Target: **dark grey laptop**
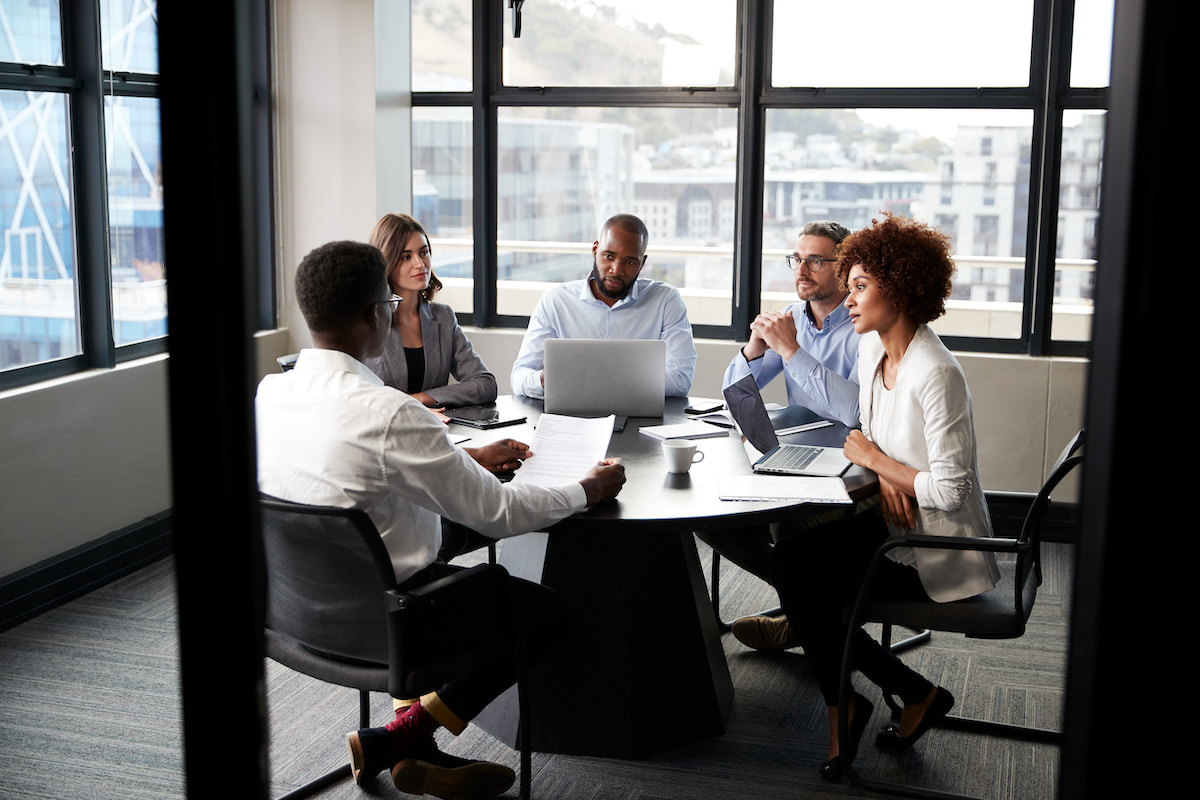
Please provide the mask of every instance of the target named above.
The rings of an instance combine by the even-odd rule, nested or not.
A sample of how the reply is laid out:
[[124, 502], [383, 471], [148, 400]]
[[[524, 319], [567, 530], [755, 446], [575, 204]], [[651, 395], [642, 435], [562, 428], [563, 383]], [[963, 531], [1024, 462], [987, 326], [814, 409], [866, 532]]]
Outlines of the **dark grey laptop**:
[[841, 448], [799, 444], [780, 444], [774, 427], [753, 376], [747, 375], [722, 391], [731, 416], [748, 444], [759, 456], [756, 460], [752, 458], [752, 469], [758, 473], [815, 476], [841, 476], [850, 465]]
[[578, 416], [616, 415], [634, 417], [661, 417], [664, 411], [666, 356], [666, 343], [661, 340], [552, 339], [545, 341], [544, 365], [545, 385], [544, 411], [551, 413]]

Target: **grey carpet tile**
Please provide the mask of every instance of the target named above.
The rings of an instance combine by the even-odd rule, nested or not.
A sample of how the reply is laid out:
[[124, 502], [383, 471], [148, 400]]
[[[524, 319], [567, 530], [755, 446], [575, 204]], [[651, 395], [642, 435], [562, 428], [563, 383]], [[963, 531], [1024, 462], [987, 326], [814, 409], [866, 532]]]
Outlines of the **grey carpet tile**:
[[[176, 617], [172, 563], [169, 558], [0, 635], [0, 799], [86, 797], [95, 800], [170, 800], [183, 797]], [[765, 655], [743, 647], [728, 633], [722, 638], [737, 695], [726, 734], [631, 762], [537, 753], [533, 757], [533, 795], [540, 800], [650, 800], [772, 798], [879, 798], [876, 793], [822, 781], [816, 773], [827, 747], [827, 717], [801, 651]], [[1061, 722], [1072, 548], [1049, 545], [1046, 578], [1026, 636], [1015, 642], [983, 642], [937, 633], [932, 643], [903, 654], [906, 661], [956, 694], [956, 714], [1057, 728]], [[857, 767], [864, 774], [1008, 800], [1055, 797], [1059, 750], [1054, 746], [1005, 741], [959, 730], [932, 730], [914, 750], [898, 756], [877, 751], [866, 736]], [[266, 666], [271, 793], [274, 798], [345, 762], [344, 734], [358, 725], [358, 698], [353, 690], [328, 686], [269, 662]], [[722, 563], [722, 616], [728, 620], [775, 605], [774, 590], [736, 567]], [[458, 756], [494, 760], [519, 770], [518, 753], [471, 725], [459, 738], [439, 731], [439, 745]], [[401, 797], [385, 772], [360, 788], [345, 780], [316, 795], [323, 800]], [[642, 713], [641, 698], [600, 697], [595, 713]], [[371, 703], [372, 724], [380, 724], [392, 716], [390, 698], [374, 694]], [[857, 684], [877, 704], [872, 728], [888, 723], [888, 711], [876, 689]], [[707, 577], [708, 550], [699, 546]]]

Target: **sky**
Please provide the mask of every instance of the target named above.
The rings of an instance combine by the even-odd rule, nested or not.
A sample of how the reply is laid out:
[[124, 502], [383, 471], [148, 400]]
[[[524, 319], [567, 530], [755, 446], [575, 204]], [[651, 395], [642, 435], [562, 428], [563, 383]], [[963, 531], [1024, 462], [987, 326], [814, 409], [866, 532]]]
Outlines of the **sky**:
[[[889, 0], [840, 0], [836, 3], [811, 0], [778, 0], [775, 9], [776, 86], [1024, 86], [1028, 80], [1033, 0], [915, 0], [908, 4]], [[606, 5], [622, 9], [646, 24], [662, 23], [664, 27], [704, 42], [719, 43], [707, 59], [732, 61], [733, 49], [727, 42], [735, 33], [736, 0], [561, 0], [587, 16], [592, 5]], [[1113, 0], [1077, 0], [1075, 59], [1072, 80], [1076, 85], [1107, 85]], [[912, 112], [864, 109], [859, 113], [865, 121], [908, 128], [947, 139], [959, 124], [1030, 124], [1029, 112]], [[963, 65], [980, 65], [972, 71]]]

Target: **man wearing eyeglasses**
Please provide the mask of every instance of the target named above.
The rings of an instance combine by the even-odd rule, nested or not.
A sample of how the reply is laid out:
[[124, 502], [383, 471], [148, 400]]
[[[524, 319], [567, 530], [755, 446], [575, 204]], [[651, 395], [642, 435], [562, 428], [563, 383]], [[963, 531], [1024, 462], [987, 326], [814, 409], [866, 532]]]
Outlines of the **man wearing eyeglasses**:
[[831, 221], [815, 221], [807, 224], [799, 235], [794, 252], [786, 257], [783, 265], [792, 270], [799, 301], [782, 310], [760, 313], [750, 326], [750, 339], [726, 370], [724, 386], [730, 385], [748, 374], [753, 374], [759, 387], [764, 387], [782, 372], [786, 378], [788, 404], [805, 406], [823, 417], [855, 428], [859, 423], [857, 373], [858, 339], [843, 303], [846, 292], [836, 276], [836, 248], [851, 232], [839, 223]]
[[[813, 221], [803, 227], [794, 250], [779, 266], [791, 269], [799, 301], [780, 311], [763, 312], [751, 323], [749, 340], [729, 365], [724, 378], [725, 387], [752, 373], [760, 390], [781, 373], [785, 376], [788, 404], [805, 406], [823, 417], [856, 428], [859, 424], [857, 365], [859, 335], [855, 331], [843, 304], [847, 292], [837, 277], [836, 248], [851, 231], [835, 221]], [[697, 532], [697, 536], [731, 561], [770, 583], [770, 555], [773, 544], [794, 529], [764, 526], [756, 529], [721, 532]], [[798, 645], [784, 617], [755, 616], [737, 620], [731, 628], [737, 640], [758, 650], [783, 650]], [[805, 519], [804, 526], [819, 524], [824, 518]]]

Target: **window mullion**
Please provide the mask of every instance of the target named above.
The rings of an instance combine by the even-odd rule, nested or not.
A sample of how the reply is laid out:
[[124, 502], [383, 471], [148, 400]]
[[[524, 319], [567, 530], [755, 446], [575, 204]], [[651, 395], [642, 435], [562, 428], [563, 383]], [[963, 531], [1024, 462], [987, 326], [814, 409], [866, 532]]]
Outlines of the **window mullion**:
[[79, 82], [70, 96], [70, 129], [74, 183], [75, 273], [79, 294], [81, 343], [83, 352], [93, 368], [112, 367], [117, 362], [112, 324], [113, 306], [107, 242], [108, 217], [104, 149], [105, 132], [100, 45], [100, 14], [98, 5], [86, 3], [64, 3], [64, 55], [67, 66]]
[[739, 108], [736, 189], [738, 200], [732, 285], [731, 334], [736, 341], [748, 335], [749, 325], [759, 311], [761, 286], [763, 184], [760, 176], [764, 175], [765, 114], [761, 100], [766, 81], [769, 36], [772, 22], [773, 0], [739, 0], [740, 32], [737, 73], [738, 88], [741, 96]]

